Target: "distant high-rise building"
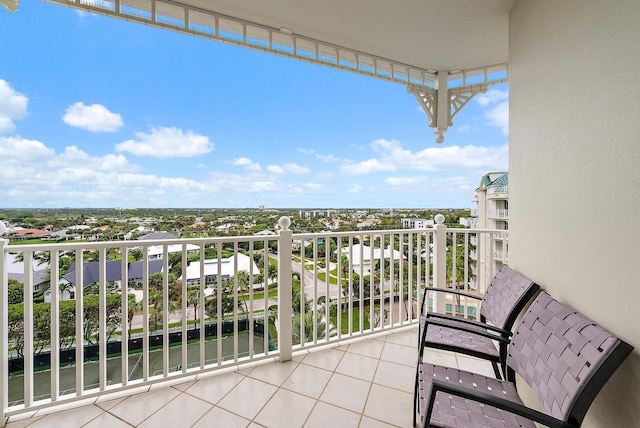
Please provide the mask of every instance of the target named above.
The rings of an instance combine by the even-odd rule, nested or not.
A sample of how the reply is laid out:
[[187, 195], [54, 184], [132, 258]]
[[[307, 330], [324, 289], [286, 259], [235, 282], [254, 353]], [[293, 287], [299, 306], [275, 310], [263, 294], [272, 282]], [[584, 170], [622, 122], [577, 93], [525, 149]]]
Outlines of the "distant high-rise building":
[[[482, 177], [479, 186], [475, 191], [471, 201], [476, 203], [476, 208], [471, 210], [471, 228], [484, 229], [508, 230], [508, 172], [490, 172]], [[472, 272], [476, 279], [478, 290], [484, 290], [494, 274], [503, 264], [507, 263], [507, 250], [508, 242], [506, 233], [496, 232], [496, 233], [481, 235], [482, 237], [471, 241], [477, 247], [471, 252], [472, 264]]]

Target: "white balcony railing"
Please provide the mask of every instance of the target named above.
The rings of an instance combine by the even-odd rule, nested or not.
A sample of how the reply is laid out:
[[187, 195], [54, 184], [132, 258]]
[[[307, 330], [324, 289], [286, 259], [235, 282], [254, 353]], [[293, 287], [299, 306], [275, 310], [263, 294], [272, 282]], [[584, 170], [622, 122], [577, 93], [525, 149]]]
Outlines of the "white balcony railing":
[[508, 219], [508, 209], [497, 209], [493, 210], [489, 210], [488, 209], [487, 214], [489, 218]]
[[[126, 241], [35, 245], [10, 245], [0, 238], [0, 298], [1, 320], [0, 353], [3, 357], [0, 394], [3, 418], [117, 391], [131, 389], [275, 357], [286, 362], [297, 351], [417, 323], [425, 287], [454, 288], [481, 295], [486, 286], [484, 277], [478, 278], [471, 272], [470, 236], [488, 236], [496, 230], [446, 229], [441, 215], [433, 229], [294, 234], [288, 227], [288, 218], [281, 218], [281, 230], [277, 236], [246, 236], [146, 241]], [[425, 301], [429, 309], [471, 317], [479, 316], [477, 303], [458, 300], [453, 294], [429, 292]], [[21, 293], [8, 293], [8, 253], [14, 253], [24, 260], [24, 285]], [[34, 260], [45, 260], [50, 269], [50, 292], [34, 297], [33, 274]], [[162, 259], [151, 261], [144, 257], [152, 246], [162, 246]], [[177, 244], [182, 251], [170, 254]], [[200, 249], [193, 255], [193, 245]]]

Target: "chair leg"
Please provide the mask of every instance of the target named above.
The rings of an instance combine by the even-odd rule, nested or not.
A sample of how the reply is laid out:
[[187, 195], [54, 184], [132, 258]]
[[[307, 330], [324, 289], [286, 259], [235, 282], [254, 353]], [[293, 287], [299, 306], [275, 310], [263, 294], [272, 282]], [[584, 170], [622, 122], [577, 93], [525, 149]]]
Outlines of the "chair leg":
[[416, 422], [417, 424], [416, 417], [417, 411], [418, 391], [418, 373], [419, 368], [417, 368], [416, 371], [413, 402], [413, 427], [416, 427]]
[[496, 379], [501, 380], [502, 380], [500, 369], [498, 367], [498, 363], [494, 361], [491, 362], [493, 367], [496, 378]]

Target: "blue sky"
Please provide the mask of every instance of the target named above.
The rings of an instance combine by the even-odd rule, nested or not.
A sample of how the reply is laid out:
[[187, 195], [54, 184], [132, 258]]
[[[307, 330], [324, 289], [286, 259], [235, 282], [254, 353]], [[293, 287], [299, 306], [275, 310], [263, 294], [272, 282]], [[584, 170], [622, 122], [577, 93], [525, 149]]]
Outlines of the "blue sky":
[[372, 207], [459, 208], [473, 206], [469, 201], [483, 173], [508, 169], [508, 85], [493, 86], [485, 95], [476, 97], [456, 116], [443, 144], [436, 144], [426, 115], [404, 86], [265, 53], [87, 13], [38, 1], [22, 1], [14, 14], [0, 8], [0, 207], [252, 207]]

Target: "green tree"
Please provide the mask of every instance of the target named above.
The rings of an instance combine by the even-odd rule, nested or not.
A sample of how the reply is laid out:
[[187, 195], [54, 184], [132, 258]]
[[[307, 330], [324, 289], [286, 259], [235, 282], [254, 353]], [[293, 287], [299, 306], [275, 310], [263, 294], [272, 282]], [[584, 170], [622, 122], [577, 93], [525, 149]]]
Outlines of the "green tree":
[[200, 302], [200, 290], [198, 289], [191, 289], [187, 291], [187, 304], [193, 306], [194, 312], [194, 328], [195, 328], [197, 320], [197, 316], [198, 314], [197, 309]]
[[220, 301], [221, 305], [221, 314], [218, 313], [218, 296], [206, 300], [205, 305], [205, 312], [208, 317], [222, 320], [228, 315], [233, 314], [235, 308], [239, 312], [243, 312], [244, 308], [240, 301], [237, 302], [237, 306], [234, 305], [234, 298], [224, 293]]
[[9, 277], [8, 282], [8, 304], [11, 305], [16, 304], [23, 303], [24, 299], [24, 288], [23, 284], [16, 280]]
[[[314, 340], [314, 337], [319, 339], [325, 337], [326, 333], [326, 324], [323, 320], [322, 314], [311, 311], [304, 314], [304, 328], [301, 335], [301, 313], [295, 313], [292, 322], [292, 332], [294, 343], [302, 343], [302, 338], [306, 342], [310, 342]], [[315, 326], [314, 323], [314, 318], [315, 320]]]

